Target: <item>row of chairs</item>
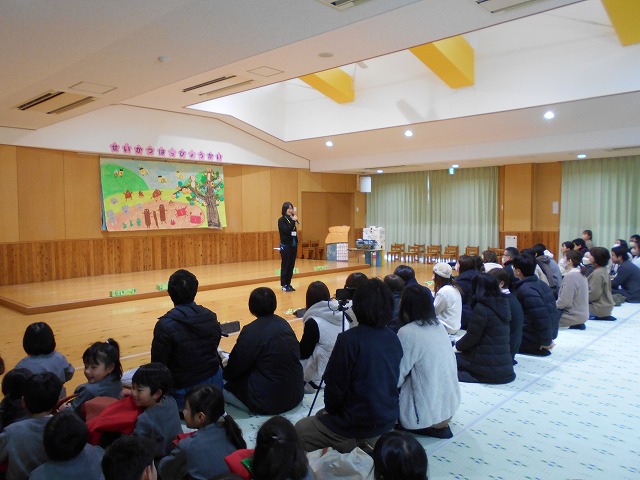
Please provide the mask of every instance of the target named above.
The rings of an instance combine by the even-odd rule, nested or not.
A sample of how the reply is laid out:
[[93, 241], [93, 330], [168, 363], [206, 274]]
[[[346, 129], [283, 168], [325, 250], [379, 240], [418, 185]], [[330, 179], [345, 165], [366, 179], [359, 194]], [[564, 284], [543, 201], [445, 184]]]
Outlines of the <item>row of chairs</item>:
[[[432, 263], [444, 261], [448, 262], [457, 260], [459, 256], [459, 247], [456, 245], [447, 245], [443, 252], [442, 245], [430, 245], [425, 248], [425, 244], [418, 244], [410, 245], [405, 248], [405, 244], [392, 244], [388, 253], [391, 261], [421, 262], [421, 258], [426, 263]], [[465, 250], [465, 255], [480, 255], [480, 250], [479, 246], [467, 246]], [[499, 257], [503, 251], [498, 248], [490, 248], [489, 250], [495, 251]]]
[[300, 259], [324, 259], [325, 255], [325, 251], [324, 247], [319, 244], [319, 241], [316, 240], [312, 241], [301, 241], [299, 245], [300, 249]]

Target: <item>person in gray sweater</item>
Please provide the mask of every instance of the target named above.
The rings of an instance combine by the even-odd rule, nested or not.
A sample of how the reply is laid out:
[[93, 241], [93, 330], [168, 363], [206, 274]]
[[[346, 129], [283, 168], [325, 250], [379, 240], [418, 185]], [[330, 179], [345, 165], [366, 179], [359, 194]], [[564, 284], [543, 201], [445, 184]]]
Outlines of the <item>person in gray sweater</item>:
[[104, 453], [102, 448], [87, 443], [88, 430], [86, 424], [73, 411], [67, 411], [51, 417], [45, 426], [43, 440], [45, 451], [50, 460], [35, 469], [30, 475], [29, 480], [104, 480], [101, 464]]
[[586, 269], [581, 266], [582, 256], [580, 252], [574, 250], [566, 253], [568, 264], [571, 267], [563, 279], [556, 305], [560, 312], [559, 326], [582, 330], [586, 328], [585, 323], [589, 316], [589, 291], [588, 282], [586, 276]]
[[144, 409], [137, 419], [133, 434], [149, 440], [153, 446], [155, 459], [159, 459], [169, 454], [173, 446], [172, 442], [178, 434], [182, 434], [182, 429], [177, 404], [174, 398], [164, 393], [171, 389], [171, 374], [167, 367], [163, 364], [155, 362], [143, 365], [135, 372], [132, 378], [132, 395], [136, 405]]
[[0, 462], [8, 462], [6, 478], [10, 480], [27, 480], [32, 471], [48, 460], [43, 441], [43, 434], [45, 427], [58, 400], [62, 384], [58, 376], [51, 372], [44, 372], [32, 376], [26, 381], [23, 394], [25, 406], [30, 415], [27, 419], [8, 425], [0, 436]]
[[640, 303], [640, 269], [629, 260], [628, 255], [628, 250], [622, 246], [616, 246], [611, 251], [611, 258], [614, 264], [618, 265], [617, 273], [611, 283], [613, 294], [619, 294], [625, 297], [626, 301], [630, 303]]
[[611, 280], [609, 276], [607, 266], [610, 259], [609, 251], [603, 247], [594, 247], [590, 252], [584, 255], [591, 258], [591, 263], [593, 267], [593, 272], [588, 276], [589, 296], [589, 311], [590, 319], [601, 320], [617, 320], [611, 314], [615, 304], [613, 298], [611, 288]]

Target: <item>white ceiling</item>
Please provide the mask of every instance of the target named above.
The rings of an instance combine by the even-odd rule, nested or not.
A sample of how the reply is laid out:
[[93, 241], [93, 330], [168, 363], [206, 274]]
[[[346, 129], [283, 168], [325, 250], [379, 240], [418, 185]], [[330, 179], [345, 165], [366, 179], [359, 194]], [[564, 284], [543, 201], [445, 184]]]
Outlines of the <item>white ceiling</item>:
[[[14, 132], [43, 129], [115, 104], [220, 120], [278, 148], [308, 160], [312, 171], [360, 172], [368, 168], [391, 168], [394, 171], [447, 167], [451, 162], [465, 166], [574, 159], [578, 149], [594, 157], [640, 154], [640, 149], [624, 149], [640, 145], [640, 74], [616, 84], [616, 72], [608, 72], [611, 82], [596, 78], [596, 91], [607, 92], [563, 101], [531, 102], [520, 108], [489, 109], [475, 114], [435, 118], [408, 115], [406, 124], [333, 136], [335, 147], [327, 150], [323, 135], [288, 142], [228, 115], [209, 114], [184, 108], [203, 99], [199, 94], [206, 88], [183, 93], [181, 89], [229, 74], [253, 81], [252, 84], [224, 92], [229, 95], [338, 66], [343, 66], [465, 32], [471, 32], [543, 11], [580, 2], [575, 0], [542, 0], [499, 14], [492, 14], [471, 0], [370, 0], [343, 12], [313, 0], [234, 0], [233, 2], [203, 0], [0, 0], [0, 140], [4, 130]], [[22, 112], [13, 107], [50, 89], [81, 93], [71, 87], [83, 81], [109, 88], [97, 101], [61, 115]], [[598, 0], [551, 12], [576, 23], [601, 23], [580, 17], [585, 8], [602, 10]], [[637, 58], [639, 46], [617, 47], [614, 60], [623, 63], [625, 55]], [[548, 107], [560, 114], [551, 132], [540, 116]], [[265, 77], [249, 71], [263, 66], [283, 72]], [[604, 42], [616, 43], [610, 24], [605, 26]], [[416, 134], [409, 141], [402, 134], [408, 124]], [[577, 85], [590, 81], [590, 76], [576, 74]], [[475, 46], [477, 56], [487, 51], [481, 41]], [[502, 54], [509, 55], [510, 45], [501, 46]], [[331, 52], [332, 58], [319, 57], [318, 53]], [[409, 111], [419, 110], [418, 106], [404, 105]], [[601, 84], [612, 83], [604, 90], [597, 90]]]

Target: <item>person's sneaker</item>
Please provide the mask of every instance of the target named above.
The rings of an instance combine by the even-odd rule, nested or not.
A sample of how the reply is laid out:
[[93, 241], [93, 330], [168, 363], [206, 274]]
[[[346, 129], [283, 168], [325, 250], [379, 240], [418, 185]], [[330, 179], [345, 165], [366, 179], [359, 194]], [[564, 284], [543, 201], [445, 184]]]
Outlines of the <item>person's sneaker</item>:
[[584, 324], [576, 324], [578, 325], [573, 325], [568, 328], [570, 329], [584, 330], [586, 329], [586, 325]]
[[285, 291], [289, 292], [292, 292], [296, 290], [290, 285], [288, 285], [286, 286], [287, 290]]
[[283, 292], [287, 292], [289, 291], [287, 287], [288, 286], [282, 286], [282, 290]]

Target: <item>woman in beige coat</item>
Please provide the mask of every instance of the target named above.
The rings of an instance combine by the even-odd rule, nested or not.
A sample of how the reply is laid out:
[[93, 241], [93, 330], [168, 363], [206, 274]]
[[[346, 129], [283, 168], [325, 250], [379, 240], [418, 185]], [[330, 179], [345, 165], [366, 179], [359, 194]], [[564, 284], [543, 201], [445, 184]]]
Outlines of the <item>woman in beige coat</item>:
[[612, 310], [614, 306], [614, 302], [611, 289], [611, 282], [608, 271], [608, 263], [610, 259], [610, 254], [608, 249], [601, 247], [594, 247], [587, 255], [592, 259], [593, 272], [588, 276], [589, 298], [589, 312], [590, 318], [597, 320], [616, 320], [616, 318], [611, 316]]

